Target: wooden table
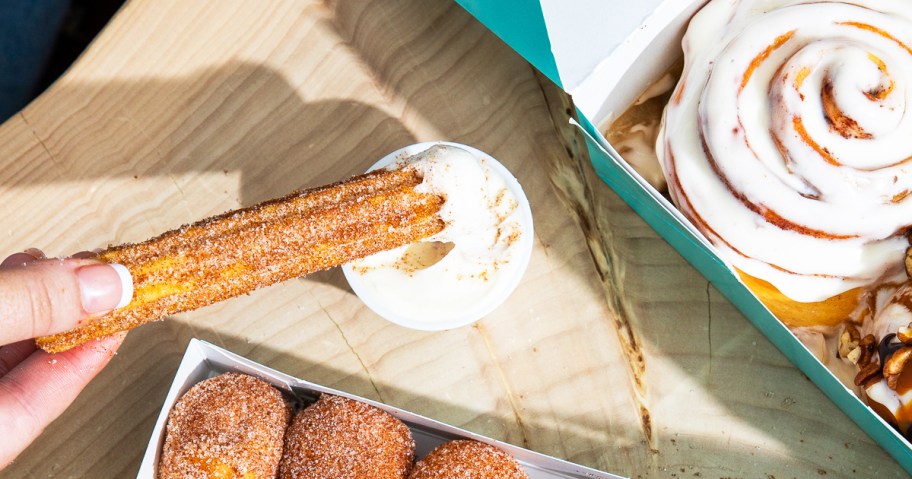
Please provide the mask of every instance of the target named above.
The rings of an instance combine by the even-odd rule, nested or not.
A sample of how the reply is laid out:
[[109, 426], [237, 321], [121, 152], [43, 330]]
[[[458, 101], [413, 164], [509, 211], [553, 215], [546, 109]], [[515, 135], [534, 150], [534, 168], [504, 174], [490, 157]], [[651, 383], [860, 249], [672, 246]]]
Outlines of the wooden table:
[[0, 128], [0, 194], [6, 228], [0, 251], [10, 252], [34, 245], [60, 255], [114, 243], [140, 240], [196, 219], [358, 173], [387, 152], [418, 141], [445, 139], [471, 144], [495, 156], [516, 174], [529, 195], [535, 218], [536, 242], [531, 264], [520, 287], [500, 309], [473, 326], [435, 334], [404, 329], [378, 318], [351, 293], [339, 271], [317, 274], [131, 332], [118, 357], [45, 434], [0, 477], [133, 477], [188, 338], [199, 337], [299, 377], [374, 399], [547, 454], [630, 477], [791, 477], [904, 476], [898, 465], [858, 429], [722, 297], [596, 177], [561, 121], [561, 98], [522, 59], [457, 5], [441, 0], [291, 2], [135, 0], [127, 4], [78, 62], [45, 94]]

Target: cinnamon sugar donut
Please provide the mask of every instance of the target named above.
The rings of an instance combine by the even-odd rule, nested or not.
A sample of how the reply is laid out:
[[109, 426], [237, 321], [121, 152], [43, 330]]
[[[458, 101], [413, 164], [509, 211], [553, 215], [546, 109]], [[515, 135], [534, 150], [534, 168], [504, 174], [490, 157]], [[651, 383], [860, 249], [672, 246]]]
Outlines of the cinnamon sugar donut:
[[204, 479], [208, 478], [229, 479], [259, 479], [274, 478], [280, 461], [285, 430], [291, 417], [291, 408], [280, 391], [262, 380], [244, 374], [227, 373], [196, 384], [179, 399], [170, 413], [166, 427], [165, 440], [158, 469], [158, 479]]
[[280, 479], [405, 479], [413, 463], [415, 445], [408, 427], [398, 419], [387, 413], [367, 404], [338, 396], [323, 394], [316, 402], [303, 410], [295, 417], [286, 434], [284, 450], [279, 472]]
[[494, 447], [480, 442], [469, 440], [457, 440], [445, 443], [437, 447], [416, 464], [408, 479], [529, 479], [522, 468], [511, 455]]
[[876, 0], [830, 1], [820, 0], [711, 0], [692, 20], [683, 41], [686, 67], [666, 109], [656, 147], [674, 202], [778, 317], [791, 326], [833, 325], [847, 318], [867, 289], [902, 276], [902, 260], [912, 219], [912, 92], [912, 14], [907, 2]]

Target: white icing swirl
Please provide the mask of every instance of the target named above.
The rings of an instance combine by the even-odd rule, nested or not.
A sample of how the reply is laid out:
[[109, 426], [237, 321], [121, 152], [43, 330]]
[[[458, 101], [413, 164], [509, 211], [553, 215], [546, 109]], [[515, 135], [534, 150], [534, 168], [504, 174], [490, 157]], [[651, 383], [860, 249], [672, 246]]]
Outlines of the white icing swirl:
[[665, 112], [657, 146], [673, 200], [720, 251], [721, 256], [743, 272], [768, 281], [795, 301], [819, 301], [897, 273], [907, 241], [904, 235], [912, 220], [912, 11], [903, 1], [863, 0], [852, 2], [785, 0], [713, 0], [693, 18], [684, 39], [685, 66], [682, 78]]

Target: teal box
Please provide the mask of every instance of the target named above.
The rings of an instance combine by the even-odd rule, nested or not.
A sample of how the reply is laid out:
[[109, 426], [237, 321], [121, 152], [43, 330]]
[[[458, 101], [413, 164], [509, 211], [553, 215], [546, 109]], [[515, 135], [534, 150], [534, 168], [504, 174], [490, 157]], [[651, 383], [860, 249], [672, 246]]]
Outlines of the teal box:
[[461, 5], [538, 69], [573, 97], [594, 169], [608, 185], [721, 292], [810, 379], [872, 438], [894, 457], [905, 470], [912, 475], [912, 445], [839, 381], [740, 281], [728, 266], [715, 253], [704, 237], [667, 201], [626, 164], [596, 127], [632, 103], [651, 81], [655, 81], [681, 53], [680, 40], [689, 19], [707, 0], [640, 0], [636, 2], [608, 2], [596, 0], [456, 0]]

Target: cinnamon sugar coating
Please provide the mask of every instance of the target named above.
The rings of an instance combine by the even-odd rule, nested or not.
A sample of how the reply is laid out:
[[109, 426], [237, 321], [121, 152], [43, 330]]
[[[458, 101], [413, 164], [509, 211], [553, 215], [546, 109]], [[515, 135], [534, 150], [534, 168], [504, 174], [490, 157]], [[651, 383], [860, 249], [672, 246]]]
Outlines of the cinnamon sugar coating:
[[158, 469], [158, 479], [205, 479], [209, 478], [230, 479], [257, 479], [274, 478], [280, 461], [284, 434], [291, 417], [291, 408], [279, 390], [259, 379], [244, 374], [227, 373], [196, 384], [179, 399], [169, 415], [164, 444]]
[[132, 274], [135, 294], [127, 306], [93, 319], [73, 330], [36, 339], [38, 346], [49, 352], [60, 352], [90, 340], [128, 329], [178, 313], [192, 310], [283, 281], [339, 265], [374, 253], [399, 247], [422, 239], [441, 231], [445, 226], [438, 213], [445, 199], [437, 195], [416, 192], [414, 187], [422, 180], [416, 172], [407, 170], [391, 171], [381, 170], [331, 185], [296, 193], [247, 208], [233, 211], [173, 230], [144, 242], [112, 247], [96, 255], [99, 261], [123, 264]]
[[413, 463], [415, 445], [408, 427], [395, 417], [370, 405], [338, 396], [323, 394], [318, 401], [300, 412], [295, 418], [286, 435], [284, 452], [278, 478], [285, 479], [405, 479]]
[[480, 442], [469, 440], [458, 440], [445, 443], [437, 447], [423, 459], [416, 464], [408, 479], [528, 479], [527, 475], [522, 468], [511, 455], [494, 447]]

